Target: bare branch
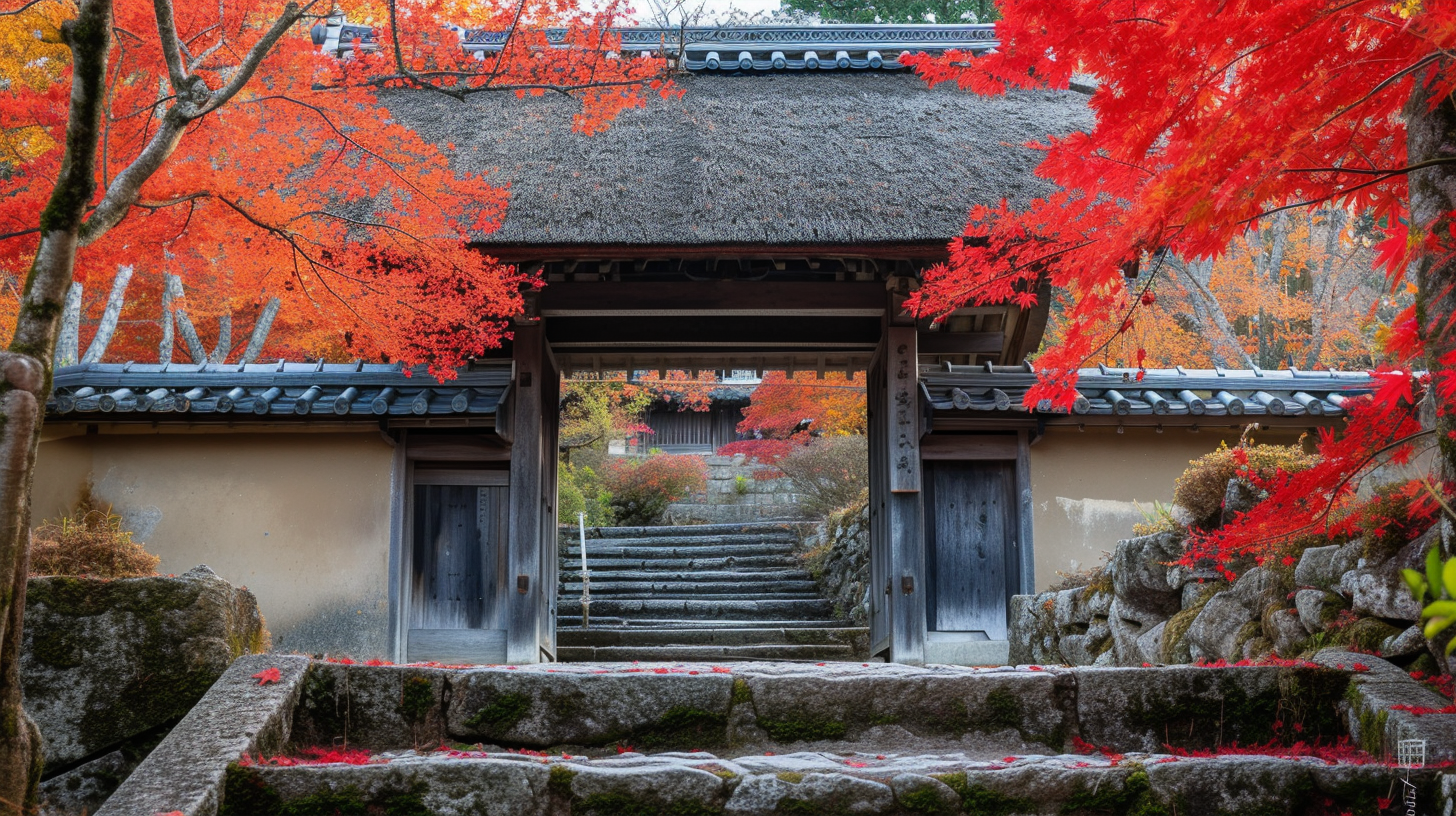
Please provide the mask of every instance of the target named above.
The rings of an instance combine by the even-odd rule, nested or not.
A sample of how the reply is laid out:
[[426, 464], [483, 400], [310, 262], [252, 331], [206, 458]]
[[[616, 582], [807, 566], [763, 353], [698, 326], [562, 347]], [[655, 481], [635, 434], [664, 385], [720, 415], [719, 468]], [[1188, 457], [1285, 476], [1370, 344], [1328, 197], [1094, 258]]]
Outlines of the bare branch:
[[218, 318], [219, 328], [218, 338], [213, 351], [208, 357], [208, 362], [215, 363], [224, 363], [232, 351], [232, 317], [230, 313], [225, 313]]
[[103, 315], [93, 339], [81, 361], [83, 364], [100, 362], [105, 354], [118, 323], [121, 310], [125, 300], [125, 292], [135, 269], [129, 265], [122, 265], [118, 267]]
[[173, 294], [171, 287], [164, 286], [162, 298], [162, 311], [161, 320], [163, 333], [158, 352], [158, 360], [162, 365], [172, 362], [174, 343], [174, 322], [172, 310]]
[[246, 86], [263, 61], [285, 34], [318, 0], [309, 0], [302, 6], [295, 2], [289, 2], [282, 14], [269, 29], [250, 49], [227, 83], [218, 91], [212, 94], [212, 99], [191, 118], [198, 118], [222, 106]]
[[0, 17], [18, 15], [23, 13], [32, 7], [44, 1], [42, 0], [30, 0], [18, 8], [8, 11], [0, 11]]

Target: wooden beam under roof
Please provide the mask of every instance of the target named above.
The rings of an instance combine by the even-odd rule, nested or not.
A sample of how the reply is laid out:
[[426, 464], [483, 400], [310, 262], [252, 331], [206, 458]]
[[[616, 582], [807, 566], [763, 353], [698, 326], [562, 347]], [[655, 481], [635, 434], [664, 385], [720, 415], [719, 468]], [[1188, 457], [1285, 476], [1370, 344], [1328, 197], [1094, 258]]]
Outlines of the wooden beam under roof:
[[539, 307], [543, 317], [664, 316], [751, 316], [755, 315], [880, 317], [886, 309], [884, 284], [876, 282], [685, 281], [680, 283], [602, 282], [559, 282], [548, 284], [540, 293]]

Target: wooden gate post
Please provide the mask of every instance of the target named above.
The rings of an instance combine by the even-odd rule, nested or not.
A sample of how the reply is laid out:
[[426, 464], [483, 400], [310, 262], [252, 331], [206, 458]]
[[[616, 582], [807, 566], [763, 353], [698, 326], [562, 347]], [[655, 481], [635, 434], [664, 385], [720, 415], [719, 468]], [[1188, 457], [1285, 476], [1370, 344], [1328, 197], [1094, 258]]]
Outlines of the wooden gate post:
[[510, 456], [510, 491], [505, 618], [507, 631], [506, 658], [509, 663], [534, 663], [540, 660], [540, 639], [545, 593], [554, 592], [554, 586], [544, 586], [542, 562], [543, 498], [555, 486], [546, 484], [548, 455], [554, 460], [555, 450], [544, 450], [545, 410], [556, 410], [556, 404], [546, 406], [543, 397], [547, 365], [543, 328], [539, 322], [526, 325], [518, 324], [514, 327], [512, 399], [512, 444]]
[[880, 636], [879, 650], [896, 663], [923, 664], [926, 638], [926, 576], [922, 518], [919, 395], [916, 331], [915, 326], [887, 326], [871, 374], [870, 400], [871, 490], [871, 527], [872, 573], [878, 621], [872, 627], [872, 641]]

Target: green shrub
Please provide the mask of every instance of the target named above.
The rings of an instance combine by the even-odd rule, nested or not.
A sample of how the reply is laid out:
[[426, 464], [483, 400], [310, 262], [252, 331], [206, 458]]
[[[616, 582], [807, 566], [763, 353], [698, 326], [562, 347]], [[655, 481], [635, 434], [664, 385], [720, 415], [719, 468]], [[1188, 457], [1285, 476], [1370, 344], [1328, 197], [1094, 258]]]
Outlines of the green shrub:
[[1303, 452], [1299, 445], [1241, 445], [1237, 448], [1230, 448], [1221, 443], [1219, 449], [1189, 462], [1190, 466], [1177, 480], [1174, 492], [1174, 502], [1186, 510], [1196, 522], [1206, 524], [1217, 521], [1230, 480], [1240, 473], [1241, 467], [1235, 459], [1235, 451], [1241, 449], [1247, 454], [1248, 470], [1265, 478], [1271, 477], [1279, 470], [1289, 473], [1301, 472], [1316, 463], [1317, 457]]
[[621, 458], [610, 461], [602, 475], [602, 482], [610, 495], [609, 501], [617, 523], [628, 526], [642, 526], [654, 524], [662, 517], [668, 505], [693, 493], [705, 491], [708, 472], [706, 462], [699, 456], [655, 453], [644, 458]]
[[800, 505], [808, 515], [819, 517], [852, 505], [868, 487], [868, 448], [865, 436], [832, 436], [813, 440], [810, 444], [796, 447], [776, 463], [777, 468], [783, 473], [801, 499]]
[[610, 495], [595, 470], [585, 465], [561, 464], [558, 473], [558, 523], [572, 525], [578, 524], [578, 513], [585, 513], [587, 526], [611, 526], [615, 520]]
[[30, 570], [32, 575], [93, 576], [107, 578], [137, 577], [154, 575], [161, 558], [145, 551], [142, 545], [134, 541], [131, 532], [122, 530], [122, 518], [114, 513], [109, 505], [103, 507], [87, 495], [72, 513], [57, 520], [44, 522], [32, 531]]

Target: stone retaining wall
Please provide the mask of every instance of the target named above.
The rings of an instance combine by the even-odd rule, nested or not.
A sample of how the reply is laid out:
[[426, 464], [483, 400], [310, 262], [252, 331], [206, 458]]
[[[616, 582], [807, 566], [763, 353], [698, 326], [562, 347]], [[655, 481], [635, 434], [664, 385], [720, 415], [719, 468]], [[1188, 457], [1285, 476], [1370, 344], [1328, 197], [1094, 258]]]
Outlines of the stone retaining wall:
[[699, 523], [744, 523], [768, 520], [800, 520], [805, 516], [799, 508], [799, 496], [793, 492], [788, 479], [763, 479], [754, 477], [768, 467], [749, 461], [741, 454], [733, 456], [704, 456], [709, 473], [706, 491], [669, 505], [664, 517], [664, 524]]
[[870, 569], [869, 546], [869, 507], [867, 502], [857, 507], [834, 514], [818, 524], [805, 541], [808, 568], [820, 585], [821, 593], [833, 603], [836, 617], [864, 626], [868, 626]]

